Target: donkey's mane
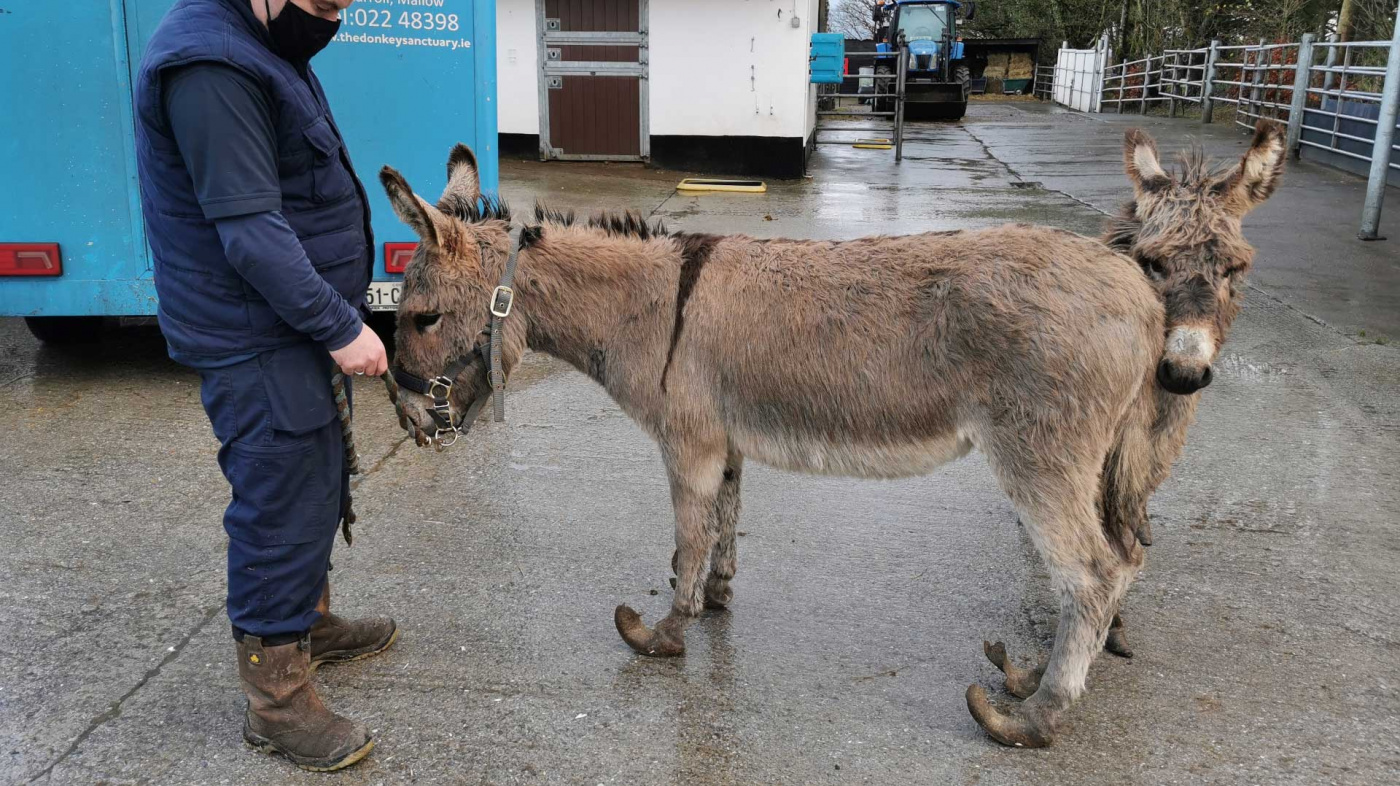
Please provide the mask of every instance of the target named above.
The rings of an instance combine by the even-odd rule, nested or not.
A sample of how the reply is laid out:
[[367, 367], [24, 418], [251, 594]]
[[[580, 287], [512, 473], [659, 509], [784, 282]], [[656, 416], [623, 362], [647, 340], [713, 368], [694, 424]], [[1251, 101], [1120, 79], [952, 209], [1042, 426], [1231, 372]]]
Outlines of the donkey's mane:
[[1230, 169], [1230, 162], [1216, 162], [1210, 159], [1199, 144], [1195, 144], [1189, 150], [1183, 151], [1178, 155], [1177, 171], [1174, 179], [1178, 185], [1186, 187], [1198, 186], [1214, 182], [1224, 176]]
[[621, 213], [600, 212], [593, 215], [581, 223], [573, 211], [554, 209], [537, 200], [535, 205], [534, 214], [536, 221], [549, 223], [565, 227], [580, 226], [601, 231], [610, 236], [619, 237], [630, 237], [644, 240], [666, 237], [671, 234], [660, 219], [653, 224], [648, 224], [646, 219], [638, 213], [629, 210]]
[[[1207, 156], [1199, 144], [1179, 153], [1172, 179], [1174, 185], [1190, 189], [1212, 184], [1226, 176], [1232, 165], [1228, 162], [1221, 163], [1214, 161]], [[1102, 241], [1114, 250], [1125, 254], [1130, 251], [1142, 229], [1142, 222], [1137, 213], [1138, 201], [1134, 198], [1123, 204], [1118, 213], [1109, 217], [1106, 222]]]
[[467, 223], [479, 223], [492, 220], [500, 220], [509, 223], [512, 217], [509, 205], [498, 195], [482, 194], [479, 201], [454, 200], [450, 203], [440, 205], [451, 215]]

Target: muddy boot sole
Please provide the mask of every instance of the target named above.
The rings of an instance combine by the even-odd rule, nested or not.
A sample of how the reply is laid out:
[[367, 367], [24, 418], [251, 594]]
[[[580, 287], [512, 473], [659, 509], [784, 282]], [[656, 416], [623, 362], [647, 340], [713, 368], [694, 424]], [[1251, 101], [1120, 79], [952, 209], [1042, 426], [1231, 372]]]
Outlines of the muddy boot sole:
[[245, 743], [252, 749], [265, 754], [283, 756], [301, 769], [314, 772], [332, 772], [352, 766], [366, 757], [376, 745], [372, 738], [361, 747], [342, 757], [325, 759], [317, 759], [299, 756], [283, 749], [273, 741], [254, 733], [245, 723], [243, 734]]
[[366, 659], [382, 653], [392, 647], [399, 637], [401, 631], [396, 627], [390, 636], [381, 644], [359, 651], [344, 651], [328, 653], [312, 659], [309, 669], [314, 673], [322, 664], [335, 664], [346, 663]]

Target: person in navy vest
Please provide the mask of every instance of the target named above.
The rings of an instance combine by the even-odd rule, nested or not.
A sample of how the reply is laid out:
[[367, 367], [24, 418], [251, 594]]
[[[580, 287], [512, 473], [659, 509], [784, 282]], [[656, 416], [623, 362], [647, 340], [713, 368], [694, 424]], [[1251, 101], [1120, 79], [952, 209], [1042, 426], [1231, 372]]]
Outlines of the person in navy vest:
[[355, 0], [178, 0], [152, 35], [140, 67], [136, 95], [138, 164], [143, 205], [159, 303], [158, 318], [173, 359], [200, 371], [202, 402], [221, 446], [217, 458], [233, 492], [226, 513], [228, 589], [227, 604], [247, 706], [242, 736], [257, 749], [282, 754], [304, 769], [335, 770], [358, 762], [374, 747], [366, 727], [327, 710], [310, 681], [317, 665], [377, 655], [396, 641], [398, 627], [388, 618], [347, 620], [330, 613], [328, 572], [333, 541], [350, 495], [331, 378], [337, 366], [346, 373], [380, 375], [387, 369], [385, 348], [364, 322], [373, 244], [367, 199], [310, 60], [338, 34], [339, 13]]

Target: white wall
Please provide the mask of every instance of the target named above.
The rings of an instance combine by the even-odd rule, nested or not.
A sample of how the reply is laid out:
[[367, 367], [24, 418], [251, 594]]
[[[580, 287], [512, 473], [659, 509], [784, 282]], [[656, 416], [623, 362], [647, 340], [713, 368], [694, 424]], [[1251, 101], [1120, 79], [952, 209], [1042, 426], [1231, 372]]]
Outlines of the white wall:
[[[810, 35], [816, 23], [816, 3], [810, 0], [650, 0], [651, 134], [656, 135], [687, 135], [805, 137], [807, 133]], [[800, 28], [790, 27], [794, 13], [800, 20]]]
[[[808, 137], [813, 126], [814, 89], [809, 83], [809, 43], [817, 20], [818, 0], [650, 0], [650, 134], [668, 135]], [[534, 0], [498, 0], [498, 122], [501, 133], [538, 133], [538, 80]], [[800, 27], [792, 27], [794, 12]]]
[[538, 91], [538, 52], [536, 35], [535, 0], [497, 0], [497, 38], [498, 129], [500, 133], [525, 134], [537, 134], [539, 130]]

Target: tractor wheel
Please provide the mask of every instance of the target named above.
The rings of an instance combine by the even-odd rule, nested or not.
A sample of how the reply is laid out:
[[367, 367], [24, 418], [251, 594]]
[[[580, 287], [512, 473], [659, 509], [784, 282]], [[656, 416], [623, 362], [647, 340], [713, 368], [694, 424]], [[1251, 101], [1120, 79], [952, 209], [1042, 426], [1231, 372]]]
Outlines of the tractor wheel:
[[959, 66], [955, 69], [954, 76], [955, 81], [966, 85], [970, 80], [970, 71], [968, 67], [964, 65], [965, 66]]
[[54, 345], [71, 345], [96, 343], [100, 340], [104, 323], [103, 317], [26, 317], [25, 322], [32, 335], [43, 343]]
[[[878, 97], [872, 99], [871, 103], [872, 111], [877, 112], [895, 112], [895, 99], [890, 95], [879, 95], [893, 93], [895, 89], [895, 79], [875, 79], [874, 84], [875, 90]], [[876, 70], [876, 76], [887, 76], [893, 73], [891, 69], [885, 66], [878, 66]]]

